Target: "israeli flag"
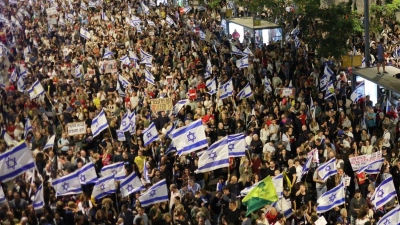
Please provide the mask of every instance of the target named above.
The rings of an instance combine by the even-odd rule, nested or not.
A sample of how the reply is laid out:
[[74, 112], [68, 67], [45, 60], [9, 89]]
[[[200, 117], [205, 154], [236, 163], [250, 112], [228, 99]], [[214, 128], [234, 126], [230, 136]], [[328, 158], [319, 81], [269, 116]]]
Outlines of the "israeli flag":
[[267, 92], [268, 93], [272, 92], [272, 88], [269, 80], [265, 75], [264, 83], [265, 89]]
[[1, 184], [0, 187], [0, 205], [1, 205], [6, 202], [6, 198], [3, 190]]
[[250, 83], [247, 83], [247, 84], [237, 95], [238, 98], [241, 99], [246, 99], [252, 96], [253, 94], [252, 89], [251, 91]]
[[22, 93], [24, 92], [26, 87], [24, 81], [24, 80], [22, 76], [20, 76], [17, 81], [17, 87], [18, 91]]
[[155, 2], [152, 0], [150, 0], [149, 3], [150, 7], [156, 7], [157, 6]]
[[33, 205], [34, 210], [38, 210], [43, 208], [45, 204], [44, 203], [43, 186], [43, 184], [41, 184], [37, 189], [36, 193], [35, 193], [32, 205]]
[[73, 195], [82, 193], [82, 189], [77, 172], [75, 172], [56, 179], [52, 181], [52, 185], [54, 188], [56, 192], [56, 197], [68, 195]]
[[[312, 155], [310, 156], [309, 156], [305, 164], [303, 165], [302, 170], [302, 171], [299, 177], [297, 177], [297, 182], [300, 182], [303, 176], [309, 172], [310, 167], [313, 160], [312, 160], [314, 156]], [[313, 151], [315, 151], [314, 149]]]
[[129, 119], [131, 124], [130, 125], [130, 130], [129, 130], [131, 134], [137, 133], [136, 132], [136, 116], [134, 111], [132, 111], [129, 115]]
[[239, 157], [246, 156], [246, 153], [247, 145], [245, 141], [245, 136], [242, 134], [232, 134], [234, 135], [229, 135], [225, 138], [227, 138], [227, 146], [229, 153], [229, 157]]
[[142, 2], [141, 1], [141, 6], [143, 10], [145, 13], [145, 14], [149, 14], [149, 8]]
[[330, 69], [328, 65], [326, 65], [324, 71], [324, 76], [325, 74], [327, 78], [327, 82], [328, 80], [329, 82], [334, 75], [334, 72]]
[[208, 94], [213, 95], [217, 93], [217, 85], [216, 78], [212, 78], [214, 79], [210, 79], [206, 81], [206, 86], [209, 91], [208, 90]]
[[233, 83], [231, 78], [229, 81], [228, 81], [224, 84], [219, 87], [220, 91], [220, 99], [224, 99], [229, 97], [232, 96], [233, 92]]
[[365, 83], [363, 80], [355, 89], [352, 93], [350, 97], [350, 99], [354, 102], [356, 102], [365, 96]]
[[170, 138], [172, 133], [175, 128], [176, 128], [174, 123], [172, 123], [172, 124], [169, 128], [169, 130], [168, 128], [165, 134], [166, 137]]
[[176, 152], [177, 150], [175, 146], [174, 146], [172, 142], [171, 142], [168, 148], [165, 152], [165, 155], [167, 155], [173, 152]]
[[120, 184], [120, 188], [119, 188], [121, 192], [122, 198], [124, 198], [128, 196], [133, 193], [138, 192], [144, 189], [145, 189], [140, 179], [135, 172], [133, 172], [123, 180], [122, 180]]
[[93, 137], [95, 137], [101, 133], [101, 132], [109, 127], [105, 114], [103, 110], [101, 110], [101, 111], [92, 121], [91, 128], [92, 134], [93, 132]]
[[89, 8], [96, 8], [96, 4], [97, 6], [96, 2], [90, 1], [89, 0], [88, 6], [89, 4]]
[[85, 2], [81, 1], [80, 7], [82, 7], [80, 8], [86, 11], [87, 11], [87, 6]]
[[124, 179], [126, 176], [125, 171], [124, 162], [119, 162], [117, 163], [116, 163], [109, 165], [103, 167], [100, 172], [102, 177], [108, 177], [113, 176], [115, 180], [119, 181], [120, 180]]
[[91, 39], [91, 35], [89, 31], [84, 28], [81, 27], [80, 30], [80, 36], [86, 39], [86, 40], [90, 40]]
[[143, 138], [144, 146], [146, 146], [157, 140], [159, 136], [158, 137], [158, 132], [153, 122], [152, 124], [151, 122], [150, 126], [143, 131]]
[[296, 36], [294, 40], [295, 44], [295, 47], [298, 48], [300, 47], [301, 43], [300, 39]]
[[118, 80], [121, 84], [124, 89], [125, 89], [132, 84], [125, 78], [120, 74], [118, 76]]
[[381, 183], [376, 189], [373, 195], [372, 194], [371, 200], [376, 209], [383, 207], [384, 205], [397, 196], [393, 181], [393, 177], [388, 177], [388, 178], [381, 182]]
[[328, 83], [327, 76], [325, 73], [321, 78], [320, 81], [320, 88], [322, 89], [326, 89], [327, 81]]
[[150, 57], [147, 57], [143, 59], [140, 61], [140, 64], [144, 64], [148, 67], [152, 67], [152, 59], [154, 58]]
[[249, 56], [244, 56], [244, 57], [236, 61], [236, 66], [240, 69], [245, 68], [249, 66], [248, 57]]
[[336, 164], [335, 166], [336, 160], [336, 158], [332, 158], [327, 162], [318, 167], [318, 174], [321, 178], [321, 179], [325, 181], [331, 176], [336, 174], [337, 173]]
[[27, 77], [28, 72], [26, 68], [22, 65], [19, 66], [19, 71], [20, 71], [18, 75], [18, 76], [23, 78]]
[[398, 225], [400, 222], [400, 205], [397, 205], [396, 207], [388, 212], [378, 221], [376, 225], [390, 225], [394, 224]]
[[115, 193], [116, 193], [116, 188], [115, 181], [113, 176], [107, 176], [109, 177], [104, 177], [99, 179], [95, 184], [94, 188], [93, 189], [92, 196], [97, 200], [101, 199], [108, 195]]
[[136, 54], [135, 52], [131, 51], [129, 51], [129, 59], [135, 61], [139, 61], [139, 59]]
[[18, 77], [17, 69], [15, 68], [11, 74], [9, 80], [13, 82], [17, 81]]
[[36, 98], [38, 97], [44, 93], [45, 93], [44, 89], [40, 82], [38, 81], [40, 80], [36, 80], [27, 91], [29, 95], [31, 100]]
[[103, 58], [109, 59], [114, 53], [113, 52], [108, 49], [110, 48], [106, 48], [104, 53]]
[[155, 77], [146, 69], [144, 70], [145, 74], [145, 81], [153, 85], [155, 85]]
[[84, 185], [87, 184], [95, 183], [97, 180], [98, 179], [96, 171], [93, 163], [91, 162], [90, 162], [86, 164], [78, 170], [78, 174], [80, 182], [80, 183]]
[[121, 63], [124, 65], [129, 65], [130, 64], [130, 60], [128, 56], [126, 55], [124, 55], [124, 56], [120, 58]]
[[187, 6], [183, 8], [181, 12], [185, 14], [186, 14], [192, 10], [193, 9], [189, 6]]
[[170, 115], [174, 115], [174, 116], [178, 115], [179, 111], [190, 101], [187, 99], [183, 99], [185, 100], [181, 100], [176, 103], [171, 111]]
[[171, 19], [168, 15], [166, 18], [166, 22], [170, 25], [168, 26], [171, 26], [175, 24], [173, 20], [174, 19]]
[[300, 30], [298, 26], [297, 26], [291, 31], [291, 35], [297, 36], [300, 32]]
[[130, 130], [130, 127], [131, 123], [128, 116], [128, 113], [125, 113], [121, 120], [121, 122], [119, 130], [123, 132], [126, 132]]
[[277, 211], [281, 213], [282, 213], [285, 218], [288, 218], [293, 215], [293, 212], [290, 201], [289, 202], [284, 198], [280, 198], [278, 201], [270, 205], [275, 208], [276, 208]]
[[149, 57], [152, 58], [152, 55], [146, 52], [142, 49], [140, 49], [141, 58], [144, 59]]
[[110, 21], [109, 20], [106, 14], [102, 8], [101, 13], [101, 19], [106, 21]]
[[154, 28], [155, 24], [153, 21], [147, 20], [147, 23], [149, 26], [153, 26]]
[[137, 25], [136, 28], [136, 32], [138, 33], [142, 33], [142, 29], [140, 25]]
[[207, 60], [206, 68], [205, 79], [207, 79], [212, 73], [212, 65], [210, 59]]
[[167, 184], [165, 179], [164, 179], [155, 184], [139, 197], [139, 201], [140, 201], [142, 207], [146, 207], [157, 203], [166, 202], [169, 200], [168, 193], [168, 189]]
[[200, 39], [201, 40], [205, 41], [206, 38], [206, 34], [202, 31], [200, 29], [199, 33]]
[[117, 140], [122, 142], [127, 140], [126, 139], [124, 132], [120, 130], [116, 130], [117, 136]]
[[36, 168], [34, 160], [31, 152], [29, 147], [27, 146], [26, 142], [22, 142], [15, 146], [12, 150], [4, 152], [5, 153], [0, 154], [0, 181], [4, 183], [11, 180], [28, 171]]
[[246, 56], [247, 55], [253, 56], [253, 54], [249, 48], [248, 46], [243, 52]]
[[376, 174], [380, 173], [382, 167], [383, 161], [384, 163], [384, 158], [383, 158], [376, 160], [363, 167], [358, 170], [358, 173], [365, 172], [363, 173], [370, 174]]
[[80, 65], [76, 65], [75, 68], [75, 76], [78, 78], [80, 78], [82, 75], [80, 68]]
[[180, 155], [190, 153], [199, 150], [208, 146], [207, 137], [206, 138], [204, 127], [201, 119], [195, 121], [184, 127], [179, 128], [174, 130], [171, 135], [171, 139], [179, 154]]
[[146, 161], [144, 161], [143, 174], [144, 179], [146, 183], [150, 183], [151, 185], [151, 181], [149, 177], [148, 170], [146, 163]]
[[229, 166], [229, 153], [230, 151], [228, 147], [228, 143], [225, 139], [221, 139], [213, 144], [208, 148], [206, 152], [201, 155], [198, 161], [198, 169], [194, 172], [198, 173], [202, 173], [212, 171], [220, 168], [224, 168]]
[[343, 205], [345, 202], [345, 189], [344, 184], [342, 181], [339, 185], [332, 189], [322, 194], [320, 198], [317, 201], [317, 214], [320, 214], [330, 210], [331, 209], [337, 206]]
[[242, 55], [246, 55], [234, 45], [231, 45], [231, 47], [232, 51], [231, 49], [231, 54]]
[[29, 132], [32, 132], [33, 129], [29, 118], [27, 118], [24, 129], [24, 135], [25, 139], [27, 137]]
[[329, 98], [334, 96], [335, 89], [333, 83], [333, 81], [329, 81], [326, 86], [326, 90], [324, 91], [326, 91], [325, 100]]

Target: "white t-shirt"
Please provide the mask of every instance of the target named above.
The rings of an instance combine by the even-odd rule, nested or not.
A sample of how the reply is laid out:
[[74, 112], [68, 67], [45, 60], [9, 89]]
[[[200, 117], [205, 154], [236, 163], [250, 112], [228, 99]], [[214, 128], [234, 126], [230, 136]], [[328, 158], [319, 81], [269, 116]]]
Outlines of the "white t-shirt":
[[390, 140], [391, 136], [390, 132], [386, 130], [385, 132], [384, 130], [383, 139], [383, 146], [390, 148]]

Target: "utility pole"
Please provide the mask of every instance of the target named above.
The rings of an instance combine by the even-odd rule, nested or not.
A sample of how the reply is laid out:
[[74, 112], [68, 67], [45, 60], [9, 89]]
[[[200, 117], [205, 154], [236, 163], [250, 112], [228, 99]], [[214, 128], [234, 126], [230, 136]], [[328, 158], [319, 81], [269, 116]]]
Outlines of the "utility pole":
[[365, 44], [365, 48], [364, 55], [367, 69], [369, 66], [370, 68], [370, 53], [369, 49], [370, 47], [369, 28], [369, 0], [364, 0], [364, 27], [365, 35], [364, 33]]

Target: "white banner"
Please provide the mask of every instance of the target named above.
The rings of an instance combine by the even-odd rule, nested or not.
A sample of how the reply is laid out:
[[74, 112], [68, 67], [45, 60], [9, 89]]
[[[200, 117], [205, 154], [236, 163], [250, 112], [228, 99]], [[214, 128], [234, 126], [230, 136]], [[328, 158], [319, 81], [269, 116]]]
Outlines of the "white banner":
[[57, 7], [50, 7], [52, 8], [47, 8], [46, 11], [48, 17], [53, 15], [57, 15]]
[[72, 136], [81, 134], [85, 134], [86, 132], [86, 126], [85, 122], [77, 122], [75, 123], [68, 123], [67, 126], [67, 131], [69, 136]]
[[378, 152], [376, 152], [369, 155], [363, 155], [355, 157], [349, 158], [350, 163], [353, 169], [353, 171], [358, 171], [359, 168], [367, 165], [374, 161], [382, 158], [382, 152], [380, 151]]

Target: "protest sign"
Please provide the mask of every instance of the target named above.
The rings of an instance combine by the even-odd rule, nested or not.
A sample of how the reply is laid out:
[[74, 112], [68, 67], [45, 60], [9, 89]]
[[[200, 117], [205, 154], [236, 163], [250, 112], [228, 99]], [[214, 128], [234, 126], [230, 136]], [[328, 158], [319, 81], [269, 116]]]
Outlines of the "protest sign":
[[67, 126], [67, 131], [69, 136], [72, 136], [81, 134], [85, 134], [86, 132], [86, 126], [85, 122], [77, 122], [75, 123], [68, 123]]
[[380, 151], [367, 155], [363, 155], [355, 157], [349, 158], [350, 163], [353, 169], [353, 171], [357, 171], [360, 168], [369, 164], [374, 161], [379, 159], [382, 158], [382, 152]]
[[104, 62], [104, 73], [116, 73], [118, 71], [117, 64], [115, 60], [107, 60], [105, 61]]
[[172, 98], [158, 98], [156, 99], [151, 99], [151, 104], [150, 106], [153, 112], [157, 112], [162, 111], [172, 110], [173, 106], [172, 102]]

